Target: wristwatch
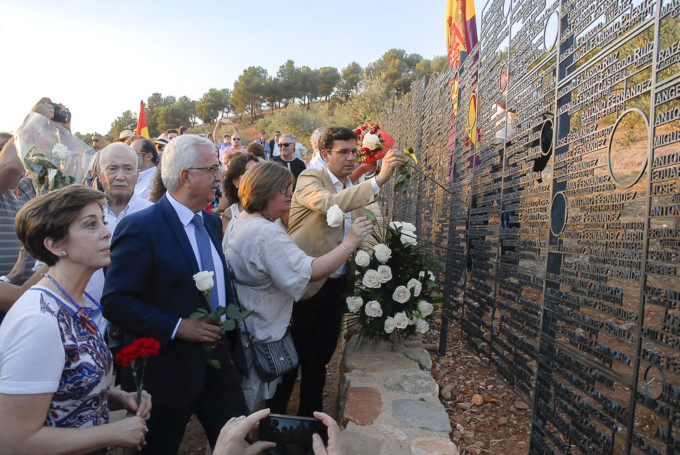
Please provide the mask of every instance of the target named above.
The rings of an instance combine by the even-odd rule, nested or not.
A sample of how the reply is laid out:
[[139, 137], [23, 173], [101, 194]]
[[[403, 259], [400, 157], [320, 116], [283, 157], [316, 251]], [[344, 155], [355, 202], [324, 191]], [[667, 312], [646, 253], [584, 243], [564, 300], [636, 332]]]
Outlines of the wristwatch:
[[3, 275], [4, 276], [0, 276], [0, 281], [2, 281], [7, 283], [12, 284], [12, 282], [8, 277]]

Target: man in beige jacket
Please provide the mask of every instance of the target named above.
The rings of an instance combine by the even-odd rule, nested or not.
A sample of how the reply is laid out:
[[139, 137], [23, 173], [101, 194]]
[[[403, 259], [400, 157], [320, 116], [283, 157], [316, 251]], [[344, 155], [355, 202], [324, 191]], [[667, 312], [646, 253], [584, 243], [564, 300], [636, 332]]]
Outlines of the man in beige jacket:
[[[391, 177], [397, 167], [407, 163], [407, 159], [401, 152], [390, 150], [384, 158], [382, 168], [378, 175], [357, 185], [353, 185], [348, 176], [355, 170], [358, 137], [354, 131], [341, 127], [331, 127], [326, 130], [319, 141], [320, 154], [326, 163], [325, 169], [307, 169], [300, 174], [291, 205], [288, 232], [297, 245], [310, 256], [318, 257], [337, 247], [348, 235], [351, 225], [351, 219], [363, 216], [363, 207], [373, 202], [380, 189]], [[327, 279], [311, 283], [303, 299], [294, 305], [291, 332], [299, 355], [302, 374], [298, 415], [312, 416], [313, 411], [322, 411], [326, 368], [335, 350], [340, 330], [342, 315], [346, 310], [344, 296], [351, 284], [346, 272], [347, 268], [344, 264]], [[270, 404], [273, 412], [284, 413], [298, 372], [293, 372], [284, 378]], [[327, 224], [326, 211], [336, 203], [348, 216], [340, 226], [332, 227]]]

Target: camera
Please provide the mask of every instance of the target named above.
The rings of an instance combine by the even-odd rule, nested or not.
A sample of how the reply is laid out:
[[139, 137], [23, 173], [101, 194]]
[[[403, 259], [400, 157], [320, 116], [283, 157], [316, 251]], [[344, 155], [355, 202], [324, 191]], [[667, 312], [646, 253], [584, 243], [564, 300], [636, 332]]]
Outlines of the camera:
[[276, 448], [268, 449], [265, 453], [271, 455], [313, 455], [312, 440], [313, 433], [318, 433], [326, 445], [328, 441], [327, 427], [321, 421], [316, 418], [271, 414], [259, 423], [259, 434], [258, 439], [262, 441], [268, 441], [277, 443]]
[[68, 124], [71, 119], [71, 113], [67, 108], [55, 103], [47, 103], [54, 107], [54, 114], [52, 120], [59, 123]]

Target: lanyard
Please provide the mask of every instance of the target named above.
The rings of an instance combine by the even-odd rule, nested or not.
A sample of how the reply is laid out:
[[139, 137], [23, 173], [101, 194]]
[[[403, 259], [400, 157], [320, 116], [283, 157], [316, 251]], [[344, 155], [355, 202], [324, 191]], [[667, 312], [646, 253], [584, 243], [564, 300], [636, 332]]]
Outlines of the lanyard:
[[[75, 301], [57, 281], [53, 277], [46, 273], [41, 275], [52, 281], [59, 290], [77, 310], [76, 315], [82, 318], [87, 326], [92, 330], [96, 332], [98, 330], [96, 324], [90, 320], [95, 311], [94, 309], [78, 305]], [[84, 295], [92, 301], [99, 310], [102, 310], [101, 305], [90, 295], [84, 290]]]

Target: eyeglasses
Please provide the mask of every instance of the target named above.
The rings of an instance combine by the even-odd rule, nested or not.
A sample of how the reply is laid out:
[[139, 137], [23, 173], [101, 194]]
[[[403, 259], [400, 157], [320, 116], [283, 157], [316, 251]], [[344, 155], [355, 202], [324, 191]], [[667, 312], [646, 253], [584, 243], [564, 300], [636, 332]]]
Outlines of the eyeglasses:
[[283, 195], [288, 196], [293, 194], [293, 192], [292, 185], [288, 185], [287, 187], [279, 190], [279, 192]]
[[240, 140], [240, 137], [232, 137], [232, 140]]
[[288, 147], [295, 144], [296, 143], [280, 143], [279, 146], [282, 147]]
[[212, 172], [213, 176], [216, 177], [219, 175], [220, 171], [220, 166], [218, 165], [212, 165], [214, 166], [206, 167], [199, 167], [185, 168], [188, 170], [201, 170], [208, 171]]
[[335, 152], [341, 156], [343, 157], [347, 157], [351, 154], [357, 155], [359, 150], [355, 149], [343, 149], [341, 150], [326, 150], [330, 153]]
[[156, 144], [156, 147], [158, 151], [160, 151], [164, 150], [164, 145], [162, 144]]

